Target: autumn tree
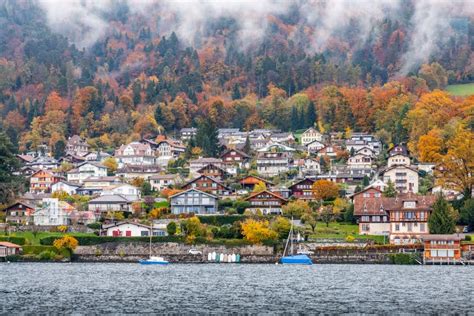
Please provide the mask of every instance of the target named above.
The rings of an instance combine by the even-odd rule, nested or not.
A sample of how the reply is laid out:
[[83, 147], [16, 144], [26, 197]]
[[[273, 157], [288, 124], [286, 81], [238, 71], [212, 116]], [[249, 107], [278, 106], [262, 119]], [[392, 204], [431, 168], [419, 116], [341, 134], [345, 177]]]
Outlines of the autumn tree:
[[277, 233], [278, 237], [278, 239], [283, 239], [287, 238], [288, 235], [291, 228], [291, 224], [290, 220], [284, 217], [280, 216], [278, 216], [271, 224], [271, 229]]
[[253, 244], [260, 244], [265, 241], [269, 240], [273, 240], [277, 238], [278, 234], [269, 227], [269, 222], [265, 220], [259, 221], [251, 219], [247, 219], [242, 223], [241, 228], [241, 232], [244, 237], [244, 239], [248, 241]]
[[418, 142], [417, 147], [418, 157], [420, 161], [425, 162], [438, 162], [442, 157], [443, 141], [441, 137], [441, 133], [439, 129], [432, 129], [428, 134], [421, 136]]
[[323, 180], [318, 180], [313, 183], [312, 189], [314, 197], [318, 200], [331, 200], [336, 198], [339, 194], [339, 186], [331, 181], [322, 179]]
[[461, 127], [458, 130], [455, 137], [447, 143], [447, 154], [443, 156], [440, 163], [435, 172], [437, 183], [445, 187], [461, 192], [466, 196], [471, 196], [474, 183], [474, 156], [473, 152], [474, 144], [474, 133], [471, 131]]
[[255, 193], [263, 192], [263, 191], [267, 190], [267, 188], [265, 182], [261, 181], [256, 184], [255, 184], [254, 188], [252, 192]]
[[109, 175], [113, 175], [117, 171], [118, 165], [118, 164], [115, 158], [113, 157], [108, 157], [101, 163], [107, 168], [107, 172]]
[[335, 219], [336, 217], [336, 213], [335, 213], [332, 205], [327, 205], [325, 206], [321, 206], [321, 208], [319, 210], [319, 220], [325, 223], [327, 228], [328, 226], [329, 228], [329, 223]]
[[287, 215], [291, 216], [300, 217], [304, 215], [304, 214], [311, 213], [311, 209], [310, 205], [306, 201], [299, 199], [297, 199], [297, 200], [289, 202], [289, 203], [283, 206], [283, 214], [289, 216]]
[[396, 197], [397, 193], [397, 192], [393, 183], [390, 179], [389, 179], [386, 186], [383, 191], [383, 196], [386, 197]]
[[72, 252], [73, 250], [77, 248], [78, 244], [79, 244], [76, 238], [75, 238], [71, 236], [67, 235], [59, 239], [55, 239], [53, 243], [53, 246], [58, 249], [66, 249]]
[[167, 232], [169, 236], [174, 236], [176, 234], [177, 230], [177, 226], [175, 222], [173, 221], [172, 221], [167, 224]]

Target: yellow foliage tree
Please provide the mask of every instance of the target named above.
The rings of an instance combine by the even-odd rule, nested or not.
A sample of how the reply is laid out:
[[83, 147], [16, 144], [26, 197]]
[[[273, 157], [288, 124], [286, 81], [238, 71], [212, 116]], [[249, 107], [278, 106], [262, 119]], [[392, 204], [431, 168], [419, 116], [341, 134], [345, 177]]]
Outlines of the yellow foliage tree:
[[307, 202], [300, 199], [293, 201], [283, 206], [283, 214], [288, 215], [299, 217], [307, 213], [311, 213], [311, 208], [308, 202]]
[[443, 139], [442, 141], [440, 130], [438, 129], [433, 129], [427, 134], [420, 137], [417, 147], [418, 151], [418, 157], [420, 161], [425, 162], [438, 162], [442, 157], [441, 153], [443, 144]]
[[269, 222], [265, 220], [261, 221], [257, 221], [252, 219], [248, 219], [242, 223], [241, 228], [242, 235], [244, 236], [244, 239], [254, 244], [259, 244], [266, 240], [272, 240], [277, 238], [277, 233], [269, 228]]
[[118, 164], [115, 158], [111, 157], [109, 157], [105, 159], [102, 164], [106, 167], [109, 173], [114, 174], [116, 171], [118, 167]]
[[448, 152], [442, 159], [435, 173], [437, 179], [437, 183], [441, 186], [455, 190], [471, 196], [474, 183], [474, 154], [473, 150], [474, 146], [474, 133], [471, 131], [461, 127], [458, 130], [455, 137], [447, 143]]
[[54, 240], [53, 245], [55, 248], [59, 249], [63, 249], [74, 250], [78, 246], [78, 242], [76, 238], [75, 238], [71, 236], [67, 235], [59, 239]]
[[261, 181], [255, 185], [253, 191], [255, 193], [263, 192], [263, 191], [267, 190], [266, 184], [262, 181]]

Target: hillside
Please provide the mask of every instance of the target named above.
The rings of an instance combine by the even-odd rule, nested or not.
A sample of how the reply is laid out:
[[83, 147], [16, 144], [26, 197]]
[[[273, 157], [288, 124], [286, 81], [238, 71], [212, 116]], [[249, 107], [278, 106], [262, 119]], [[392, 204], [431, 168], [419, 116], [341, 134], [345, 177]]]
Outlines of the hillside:
[[[321, 130], [342, 131], [348, 129], [384, 133], [388, 142], [409, 141], [410, 126], [401, 123], [422, 95], [436, 88], [444, 88], [447, 84], [473, 81], [473, 12], [444, 4], [434, 5], [412, 1], [395, 2], [390, 5], [382, 2], [371, 5], [359, 3], [361, 11], [338, 0], [333, 8], [321, 2], [290, 2], [284, 5], [266, 1], [259, 5], [243, 2], [224, 8], [212, 3], [184, 4], [169, 2], [136, 3], [113, 0], [108, 6], [86, 2], [13, 1], [1, 0], [0, 7], [0, 111], [2, 126], [22, 151], [35, 148], [42, 143], [52, 146], [76, 133], [86, 137], [93, 146], [106, 149], [143, 136], [155, 136], [160, 133], [172, 134], [184, 126], [196, 126], [201, 118], [212, 117], [220, 127], [236, 127], [247, 129], [270, 126], [285, 130], [295, 130], [317, 125]], [[434, 38], [430, 47], [423, 38]], [[394, 122], [389, 122], [380, 113], [385, 113]]]

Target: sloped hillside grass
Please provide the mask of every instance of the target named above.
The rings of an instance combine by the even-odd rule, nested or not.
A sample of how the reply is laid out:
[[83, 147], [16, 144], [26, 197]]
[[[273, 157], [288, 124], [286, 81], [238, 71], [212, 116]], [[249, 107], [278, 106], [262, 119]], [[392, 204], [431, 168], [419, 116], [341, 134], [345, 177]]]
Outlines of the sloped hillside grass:
[[467, 96], [474, 95], [474, 83], [470, 83], [466, 84], [461, 84], [447, 85], [446, 90], [450, 93], [455, 96]]

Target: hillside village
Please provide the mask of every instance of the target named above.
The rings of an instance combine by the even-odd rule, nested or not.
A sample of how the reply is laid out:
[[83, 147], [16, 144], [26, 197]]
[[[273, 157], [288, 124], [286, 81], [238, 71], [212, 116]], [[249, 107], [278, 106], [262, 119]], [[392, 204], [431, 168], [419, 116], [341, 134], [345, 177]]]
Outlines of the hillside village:
[[[216, 157], [203, 157], [201, 150], [192, 147], [197, 133], [197, 128], [183, 128], [175, 139], [161, 134], [154, 139], [144, 139], [122, 145], [113, 152], [92, 151], [86, 140], [76, 135], [68, 139], [63, 156], [56, 160], [44, 145], [40, 151], [16, 155], [22, 162], [21, 174], [29, 179], [29, 190], [4, 210], [6, 223], [10, 230], [53, 230], [57, 227], [64, 227], [70, 232], [84, 232], [99, 228], [98, 234], [115, 237], [147, 237], [153, 226], [153, 236], [168, 236], [167, 223], [181, 221], [194, 216], [243, 214], [249, 216], [272, 217], [280, 215], [302, 219], [302, 227], [317, 221], [322, 225], [337, 221], [358, 223], [358, 236], [383, 236], [386, 243], [398, 245], [419, 245], [429, 235], [428, 220], [439, 193], [452, 202], [462, 198], [462, 193], [436, 186], [434, 180], [435, 163], [416, 163], [403, 143], [387, 148], [373, 135], [354, 132], [322, 134], [312, 127], [298, 134], [262, 129], [246, 132], [231, 128], [217, 130], [219, 153]], [[309, 209], [312, 219], [304, 215]]]

